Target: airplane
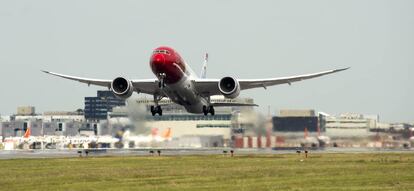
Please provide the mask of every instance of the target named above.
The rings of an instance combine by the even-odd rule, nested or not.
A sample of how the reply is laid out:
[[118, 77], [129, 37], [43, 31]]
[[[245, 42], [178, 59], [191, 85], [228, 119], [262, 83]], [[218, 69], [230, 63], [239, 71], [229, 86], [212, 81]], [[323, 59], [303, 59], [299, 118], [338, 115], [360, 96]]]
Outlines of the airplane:
[[120, 140], [111, 136], [63, 136], [59, 136], [61, 137], [57, 137], [54, 139], [54, 143], [56, 143], [60, 144], [63, 148], [67, 147], [72, 148], [72, 147], [81, 148], [85, 148], [85, 149], [89, 148], [89, 144], [93, 143], [96, 144], [114, 144]]
[[4, 141], [7, 144], [9, 144], [7, 150], [11, 150], [15, 148], [16, 146], [22, 148], [26, 145], [28, 146], [32, 144], [37, 141], [37, 138], [32, 136], [31, 133], [31, 128], [32, 127], [28, 126], [23, 136], [19, 137], [6, 137]]
[[170, 141], [172, 140], [172, 132], [171, 128], [168, 128], [164, 130], [161, 134], [162, 135], [158, 135], [158, 130], [157, 128], [153, 128], [151, 134], [149, 135], [131, 135], [131, 134], [130, 130], [126, 130], [123, 134], [122, 137], [122, 141], [123, 141], [125, 146], [129, 145], [130, 142], [133, 142], [135, 146], [136, 145], [138, 146], [147, 145], [151, 143], [160, 143]]
[[42, 70], [45, 73], [87, 84], [106, 87], [114, 93], [118, 97], [122, 99], [127, 99], [135, 92], [153, 95], [154, 103], [150, 108], [153, 116], [158, 115], [162, 116], [162, 109], [158, 102], [165, 97], [170, 99], [175, 103], [184, 106], [187, 112], [191, 113], [209, 115], [207, 114], [215, 115], [214, 107], [237, 106], [258, 106], [255, 104], [229, 103], [210, 103], [210, 96], [217, 95], [223, 95], [227, 98], [233, 99], [239, 96], [241, 90], [256, 88], [262, 88], [266, 89], [270, 86], [282, 84], [290, 84], [299, 81], [313, 78], [346, 70], [350, 67], [309, 74], [275, 78], [255, 79], [237, 79], [231, 76], [226, 76], [220, 79], [214, 79], [206, 78], [206, 72], [208, 57], [206, 53], [200, 77], [197, 76], [177, 51], [172, 48], [166, 46], [162, 46], [155, 49], [151, 55], [149, 64], [152, 71], [156, 78], [152, 79], [135, 79], [131, 80], [123, 77], [117, 77], [112, 80], [86, 78], [66, 75]]
[[31, 149], [36, 148], [34, 144], [38, 143], [39, 144], [45, 144], [44, 148], [67, 148], [69, 144], [72, 146], [87, 148], [90, 143], [102, 144], [114, 144], [120, 140], [111, 136], [90, 136], [92, 137], [84, 136], [58, 136], [54, 135], [40, 136], [32, 136], [30, 122], [23, 136], [17, 137], [6, 137], [3, 144], [6, 144], [7, 148], [6, 150], [12, 150], [16, 148]]

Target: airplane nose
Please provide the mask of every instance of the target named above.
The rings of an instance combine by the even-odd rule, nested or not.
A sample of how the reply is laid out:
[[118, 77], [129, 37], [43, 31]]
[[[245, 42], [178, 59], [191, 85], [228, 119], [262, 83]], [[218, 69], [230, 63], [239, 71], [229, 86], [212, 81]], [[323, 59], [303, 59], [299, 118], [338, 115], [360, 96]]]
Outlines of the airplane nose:
[[152, 61], [154, 65], [163, 65], [165, 63], [165, 59], [164, 55], [160, 54], [155, 54], [153, 57]]

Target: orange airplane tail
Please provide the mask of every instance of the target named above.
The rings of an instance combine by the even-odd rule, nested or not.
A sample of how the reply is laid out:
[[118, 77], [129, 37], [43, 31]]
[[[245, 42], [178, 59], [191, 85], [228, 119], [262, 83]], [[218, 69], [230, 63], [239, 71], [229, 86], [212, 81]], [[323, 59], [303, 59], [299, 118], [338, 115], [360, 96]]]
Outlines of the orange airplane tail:
[[31, 131], [30, 127], [28, 127], [24, 135], [24, 138], [29, 138], [31, 135]]
[[171, 133], [172, 135], [171, 130], [171, 128], [167, 128], [167, 129], [163, 131], [162, 136], [162, 137], [167, 139], [170, 138], [171, 138]]

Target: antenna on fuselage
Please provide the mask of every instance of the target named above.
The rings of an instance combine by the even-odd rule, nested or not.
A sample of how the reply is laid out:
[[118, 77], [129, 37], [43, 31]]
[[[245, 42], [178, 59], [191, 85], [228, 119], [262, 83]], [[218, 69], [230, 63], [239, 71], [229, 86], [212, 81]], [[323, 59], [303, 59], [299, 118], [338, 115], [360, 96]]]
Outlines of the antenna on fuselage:
[[206, 74], [208, 59], [208, 53], [206, 53], [204, 58], [204, 62], [202, 68], [200, 76], [200, 78], [206, 78]]

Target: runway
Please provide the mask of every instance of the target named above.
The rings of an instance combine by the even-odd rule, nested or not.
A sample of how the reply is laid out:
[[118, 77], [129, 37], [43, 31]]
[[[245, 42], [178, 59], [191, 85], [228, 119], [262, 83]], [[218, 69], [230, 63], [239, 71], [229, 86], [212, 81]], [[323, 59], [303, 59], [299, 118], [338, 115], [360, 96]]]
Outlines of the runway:
[[[112, 156], [169, 156], [192, 155], [231, 155], [232, 150], [235, 156], [240, 155], [258, 155], [281, 154], [294, 154], [299, 150], [303, 153], [303, 149], [286, 148], [270, 149], [243, 149], [221, 148], [141, 148], [139, 149], [83, 149], [79, 150], [75, 149], [66, 149], [60, 150], [56, 149], [44, 150], [22, 150], [0, 151], [0, 159], [36, 158], [59, 158], [82, 157]], [[309, 154], [316, 153], [320, 154], [323, 153], [389, 153], [414, 152], [414, 149], [395, 149], [373, 148], [317, 148], [315, 149], [308, 149]]]

